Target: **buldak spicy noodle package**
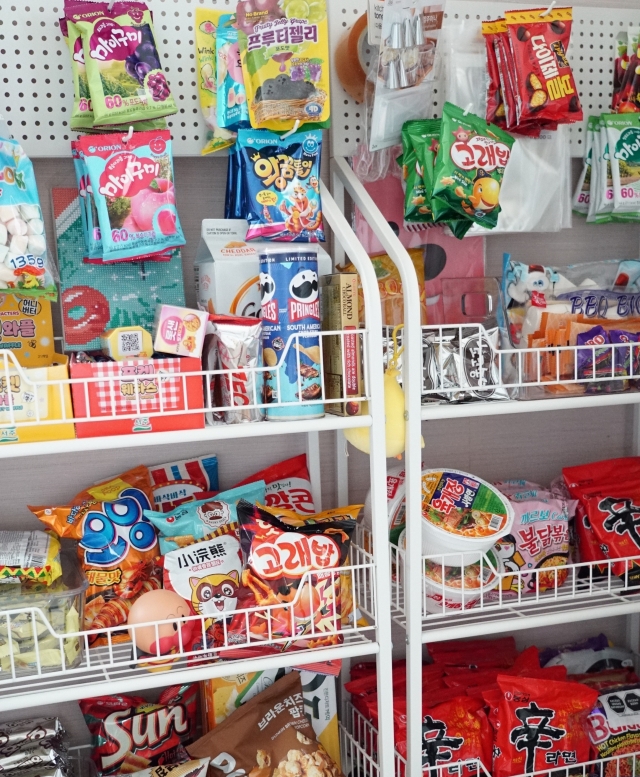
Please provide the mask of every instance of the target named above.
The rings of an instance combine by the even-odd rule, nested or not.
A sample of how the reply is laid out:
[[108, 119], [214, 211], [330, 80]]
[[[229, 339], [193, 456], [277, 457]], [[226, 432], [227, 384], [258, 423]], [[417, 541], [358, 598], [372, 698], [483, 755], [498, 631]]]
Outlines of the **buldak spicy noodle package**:
[[[108, 481], [94, 485], [77, 495], [68, 506], [34, 507], [29, 508], [44, 524], [55, 531], [60, 537], [78, 540], [78, 556], [89, 583], [84, 607], [84, 628], [88, 630], [119, 625], [126, 622], [131, 605], [141, 593], [159, 587], [154, 560], [159, 554], [155, 529], [144, 516], [143, 511], [150, 509], [153, 499], [148, 468], [141, 466]], [[109, 614], [109, 619], [102, 615], [103, 609]], [[129, 640], [125, 630], [121, 639]]]

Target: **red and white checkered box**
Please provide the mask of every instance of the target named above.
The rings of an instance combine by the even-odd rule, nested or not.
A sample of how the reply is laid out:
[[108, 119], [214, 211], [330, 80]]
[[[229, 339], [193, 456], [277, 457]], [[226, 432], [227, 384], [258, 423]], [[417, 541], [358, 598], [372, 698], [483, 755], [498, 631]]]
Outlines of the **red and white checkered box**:
[[122, 362], [81, 363], [73, 355], [70, 366], [71, 379], [83, 379], [71, 385], [77, 437], [88, 437], [125, 434], [137, 432], [182, 430], [204, 428], [204, 415], [200, 410], [204, 405], [202, 376], [197, 375], [189, 376], [184, 373], [201, 372], [201, 360], [193, 358], [130, 359]]

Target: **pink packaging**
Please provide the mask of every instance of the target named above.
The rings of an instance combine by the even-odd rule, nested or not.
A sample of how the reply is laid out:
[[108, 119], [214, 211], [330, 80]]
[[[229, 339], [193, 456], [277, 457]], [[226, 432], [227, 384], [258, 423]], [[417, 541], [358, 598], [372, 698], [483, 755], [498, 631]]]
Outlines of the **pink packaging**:
[[209, 315], [203, 311], [162, 304], [157, 307], [154, 325], [154, 348], [156, 352], [181, 356], [201, 358]]

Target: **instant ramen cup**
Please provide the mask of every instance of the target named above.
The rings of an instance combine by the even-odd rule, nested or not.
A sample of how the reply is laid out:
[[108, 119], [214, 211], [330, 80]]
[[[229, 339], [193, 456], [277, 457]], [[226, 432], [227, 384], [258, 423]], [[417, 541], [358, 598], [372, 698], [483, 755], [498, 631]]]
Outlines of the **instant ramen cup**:
[[514, 511], [507, 498], [494, 487], [478, 477], [456, 470], [425, 469], [422, 473], [422, 548], [424, 556], [435, 556], [454, 553], [461, 554], [455, 561], [466, 566], [478, 562], [482, 556], [490, 551], [497, 540], [510, 532], [514, 519]]
[[[426, 612], [442, 614], [452, 611], [467, 610], [476, 607], [483, 597], [499, 585], [504, 568], [503, 563], [491, 549], [487, 554], [482, 556], [478, 562], [463, 567], [443, 565], [446, 558], [432, 557], [424, 560], [424, 590], [423, 605]], [[406, 546], [406, 533], [404, 529], [399, 538], [398, 545], [404, 550]]]

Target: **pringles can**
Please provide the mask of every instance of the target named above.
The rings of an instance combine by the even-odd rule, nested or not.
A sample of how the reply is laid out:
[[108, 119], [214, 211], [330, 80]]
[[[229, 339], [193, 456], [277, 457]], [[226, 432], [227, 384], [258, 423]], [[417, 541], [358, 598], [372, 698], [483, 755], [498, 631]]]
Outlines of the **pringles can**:
[[324, 404], [320, 401], [323, 396], [321, 366], [321, 345], [318, 333], [321, 328], [317, 247], [294, 248], [281, 245], [266, 248], [260, 252], [260, 281], [264, 366], [268, 368], [265, 374], [265, 402], [279, 405], [267, 408], [267, 418], [277, 420], [324, 417]]

